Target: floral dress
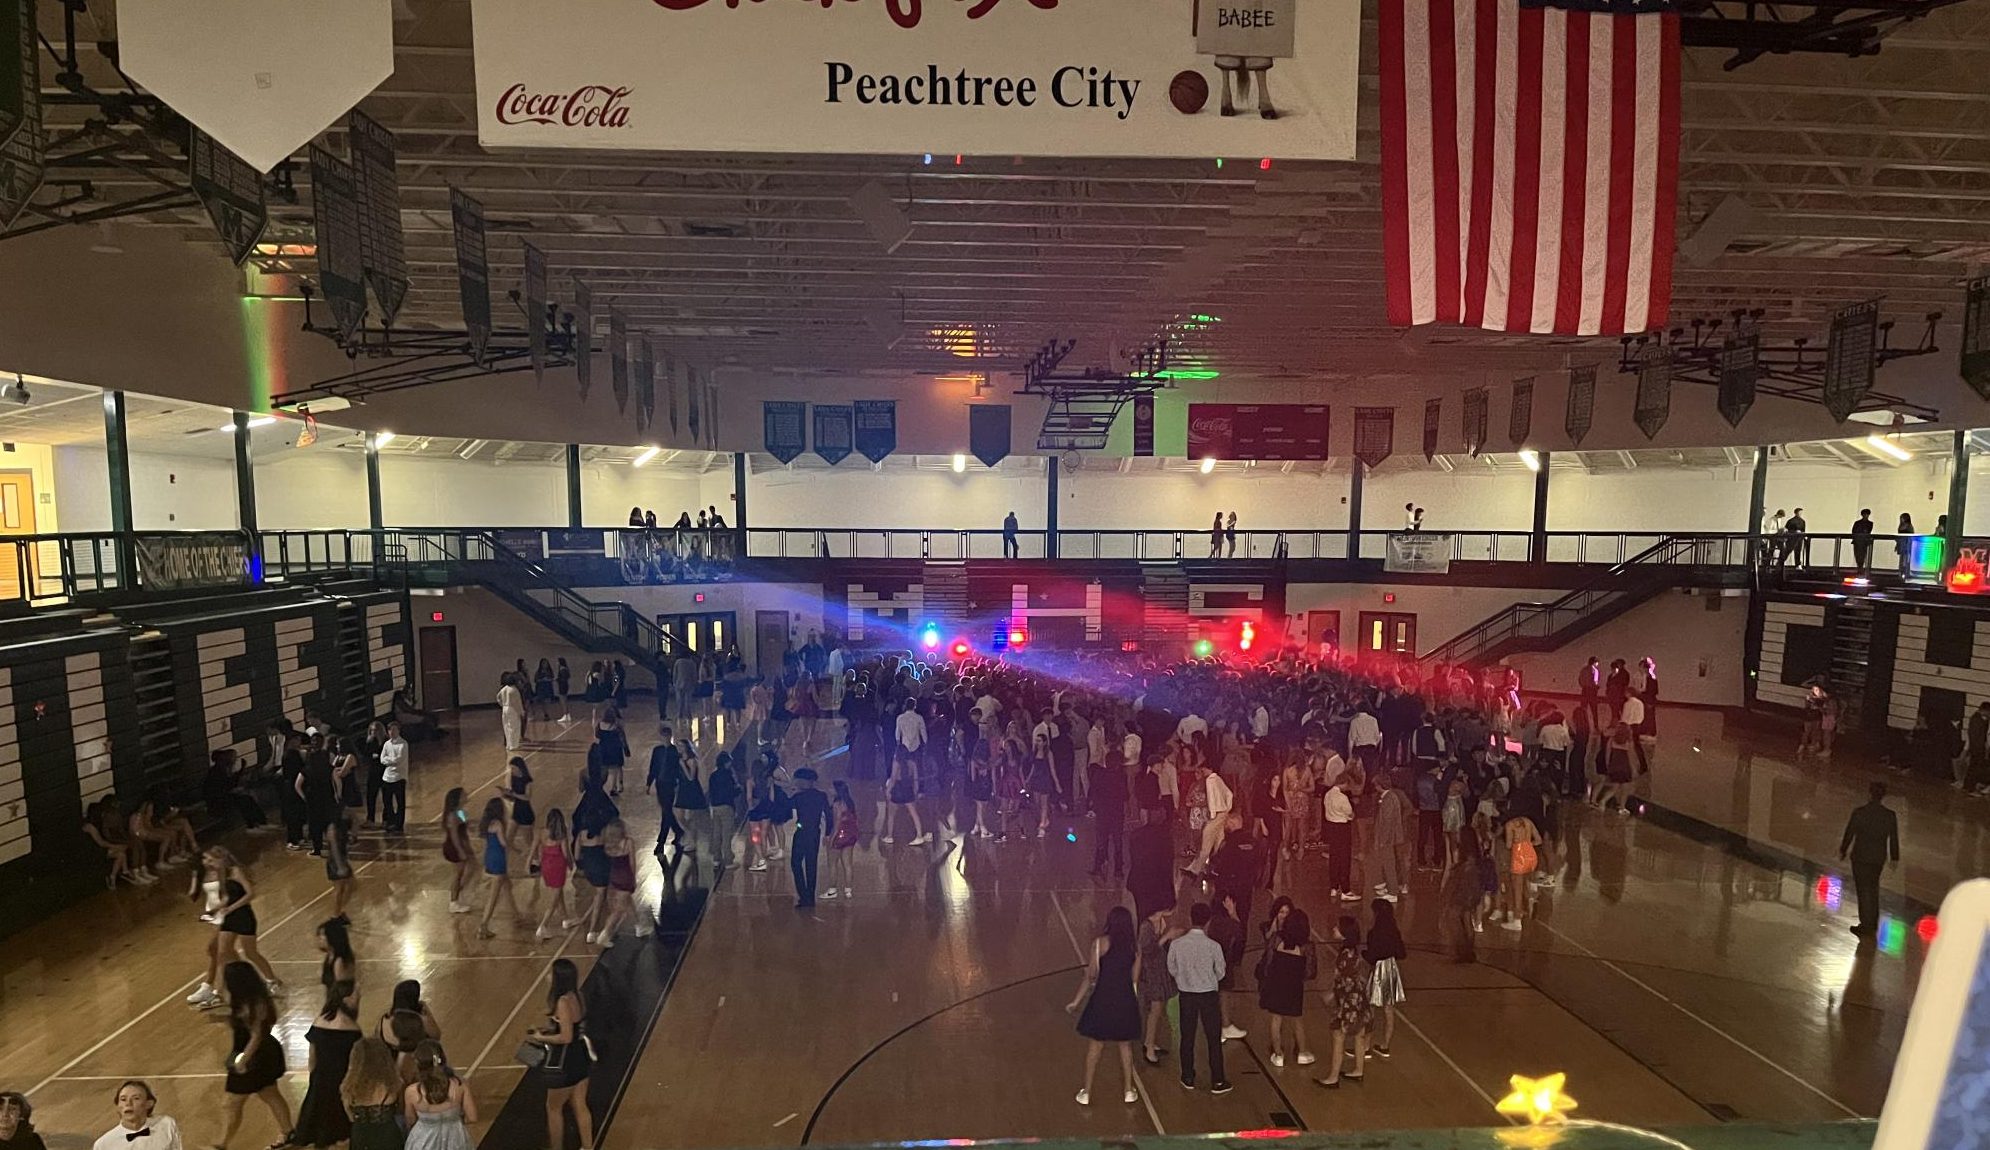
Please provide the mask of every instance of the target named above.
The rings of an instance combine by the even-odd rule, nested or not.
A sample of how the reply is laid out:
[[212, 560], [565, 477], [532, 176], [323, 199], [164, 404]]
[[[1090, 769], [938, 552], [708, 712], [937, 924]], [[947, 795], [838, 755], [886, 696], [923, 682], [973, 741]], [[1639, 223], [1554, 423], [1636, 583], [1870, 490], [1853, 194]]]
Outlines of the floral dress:
[[1371, 968], [1355, 947], [1342, 945], [1336, 955], [1333, 982], [1334, 990], [1333, 1029], [1350, 1035], [1364, 1033], [1370, 1029], [1372, 1010], [1370, 983]]

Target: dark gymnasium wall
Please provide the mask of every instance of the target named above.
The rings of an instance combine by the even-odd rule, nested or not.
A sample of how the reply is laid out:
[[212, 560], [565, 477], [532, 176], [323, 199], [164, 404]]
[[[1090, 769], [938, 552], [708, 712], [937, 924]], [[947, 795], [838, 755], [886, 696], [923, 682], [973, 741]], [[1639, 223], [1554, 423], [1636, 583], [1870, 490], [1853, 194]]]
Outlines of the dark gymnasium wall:
[[[1803, 706], [1803, 685], [1816, 675], [1832, 679], [1834, 651], [1855, 650], [1864, 658], [1864, 704], [1859, 725], [1873, 735], [1911, 731], [1922, 714], [1957, 721], [1990, 697], [1990, 604], [1961, 597], [1942, 602], [1914, 599], [1845, 599], [1775, 592], [1765, 599], [1755, 692], [1756, 704], [1790, 712]], [[1840, 644], [1840, 630], [1861, 627]]]
[[404, 594], [380, 592], [336, 599], [285, 595], [266, 605], [251, 594], [199, 614], [183, 603], [120, 609], [116, 622], [80, 633], [16, 638], [0, 627], [0, 938], [10, 934], [101, 887], [107, 870], [103, 854], [81, 829], [85, 806], [111, 792], [126, 809], [142, 795], [161, 787], [182, 803], [195, 802], [211, 752], [230, 747], [254, 763], [262, 730], [279, 717], [300, 723], [307, 708], [349, 731], [390, 707], [392, 692], [407, 680], [409, 633]]

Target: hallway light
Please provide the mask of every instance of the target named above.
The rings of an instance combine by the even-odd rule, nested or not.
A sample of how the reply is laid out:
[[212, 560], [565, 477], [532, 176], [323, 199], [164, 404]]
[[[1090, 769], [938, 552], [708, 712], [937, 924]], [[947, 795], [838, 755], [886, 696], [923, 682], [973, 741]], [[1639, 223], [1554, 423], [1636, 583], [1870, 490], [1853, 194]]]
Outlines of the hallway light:
[[632, 467], [639, 468], [644, 466], [656, 458], [660, 453], [660, 447], [652, 446], [642, 452], [632, 460]]
[[952, 457], [951, 466], [953, 472], [957, 474], [962, 473], [966, 470], [967, 461], [965, 455], [960, 453], [955, 453]]
[[1201, 474], [1208, 475], [1212, 473], [1216, 464], [1216, 460], [1212, 457], [1204, 457], [1200, 462], [1199, 470]]
[[1865, 441], [1868, 446], [1881, 453], [1901, 462], [1911, 461], [1914, 457], [1912, 453], [1886, 437], [1879, 434], [1874, 434], [1867, 437]]
[[[265, 415], [249, 419], [246, 423], [246, 427], [253, 428], [269, 425], [276, 422], [276, 417]], [[220, 426], [215, 430], [226, 433], [232, 433], [235, 429], [235, 423], [231, 423]]]
[[1530, 449], [1522, 449], [1519, 453], [1519, 457], [1525, 466], [1532, 472], [1538, 473], [1541, 469], [1540, 455], [1537, 451]]
[[375, 434], [374, 441], [374, 445], [376, 449], [384, 447], [390, 443], [396, 438], [396, 434], [390, 431], [383, 431]]

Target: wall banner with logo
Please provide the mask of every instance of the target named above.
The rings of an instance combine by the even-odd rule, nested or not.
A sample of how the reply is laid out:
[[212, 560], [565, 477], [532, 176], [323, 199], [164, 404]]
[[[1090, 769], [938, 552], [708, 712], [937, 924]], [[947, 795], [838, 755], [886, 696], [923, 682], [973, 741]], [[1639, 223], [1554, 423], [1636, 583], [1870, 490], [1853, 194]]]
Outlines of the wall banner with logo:
[[1990, 276], [1969, 279], [1967, 286], [1963, 325], [1960, 371], [1963, 378], [1982, 398], [1990, 399]]
[[1448, 574], [1453, 547], [1453, 535], [1421, 532], [1391, 533], [1386, 539], [1385, 572], [1415, 574]]
[[1326, 405], [1284, 405], [1190, 404], [1187, 444], [1188, 457], [1239, 460], [1327, 460], [1331, 412]]
[[1423, 432], [1423, 451], [1427, 462], [1433, 461], [1438, 451], [1440, 434], [1442, 405], [1440, 398], [1432, 398], [1426, 401], [1425, 418]]
[[269, 223], [263, 175], [196, 127], [189, 127], [189, 168], [191, 189], [212, 222], [233, 263], [239, 266], [251, 255]]
[[351, 156], [358, 182], [363, 211], [362, 252], [366, 283], [371, 287], [383, 326], [391, 326], [406, 297], [409, 285], [396, 163], [397, 144], [390, 130], [355, 109], [347, 117]]
[[896, 403], [892, 400], [856, 400], [854, 404], [854, 444], [856, 451], [873, 463], [880, 463], [897, 448]]
[[343, 342], [351, 340], [364, 323], [366, 308], [361, 241], [360, 209], [353, 169], [343, 159], [314, 144], [309, 153], [319, 282]]
[[1596, 365], [1585, 365], [1569, 369], [1565, 421], [1565, 431], [1574, 445], [1579, 447], [1592, 428], [1596, 383]]
[[1672, 389], [1673, 359], [1670, 349], [1655, 342], [1644, 351], [1639, 362], [1638, 381], [1634, 411], [1634, 422], [1649, 440], [1668, 422]]
[[[493, 329], [489, 284], [489, 274], [484, 211], [481, 204], [457, 188], [452, 187], [449, 192], [462, 310], [475, 362], [488, 367], [488, 348]], [[626, 373], [623, 374], [621, 400], [626, 401]], [[618, 352], [626, 357], [626, 349]]]
[[654, 368], [655, 364], [652, 344], [649, 336], [638, 336], [636, 343], [634, 374], [637, 430], [639, 434], [647, 430], [653, 423], [655, 408]]
[[1155, 453], [1155, 397], [1150, 394], [1135, 396], [1133, 404], [1133, 439], [1132, 454], [1137, 457], [1152, 457]]
[[1872, 385], [1876, 366], [1879, 300], [1871, 300], [1843, 308], [1834, 313], [1827, 344], [1822, 391], [1824, 407], [1841, 424], [1854, 412]]
[[1394, 420], [1395, 408], [1357, 407], [1354, 417], [1354, 456], [1370, 469], [1381, 465], [1393, 452]]
[[968, 406], [970, 451], [984, 466], [993, 468], [1010, 454], [1012, 443], [1012, 406], [1004, 404], [977, 404]]
[[802, 454], [806, 446], [806, 403], [799, 401], [763, 401], [764, 445], [766, 451], [784, 465], [791, 463]]
[[592, 289], [576, 277], [573, 281], [574, 294], [575, 350], [575, 372], [580, 399], [585, 402], [592, 384], [593, 323]]
[[813, 409], [814, 431], [814, 453], [834, 467], [850, 455], [853, 447], [854, 409], [848, 405], [815, 405]]
[[1478, 456], [1486, 446], [1489, 434], [1489, 390], [1482, 387], [1467, 390], [1463, 396], [1462, 432], [1466, 449], [1472, 457]]
[[619, 412], [626, 414], [630, 391], [627, 326], [623, 316], [611, 306], [609, 310], [609, 348], [611, 372], [611, 390]]
[[527, 241], [523, 246], [524, 271], [523, 278], [523, 294], [528, 337], [528, 357], [533, 371], [535, 384], [543, 384], [547, 358], [547, 268], [543, 254]]
[[1716, 409], [1731, 427], [1738, 427], [1756, 399], [1759, 374], [1760, 342], [1759, 332], [1753, 330], [1746, 332], [1732, 332], [1725, 341], [1721, 355]]
[[560, 6], [552, 19], [542, 0], [472, 0], [480, 141], [488, 147], [902, 154], [943, 141], [947, 151], [972, 154], [1191, 157], [1222, 155], [1341, 161], [1354, 159], [1360, 6], [1356, 0], [983, 0], [972, 3], [884, 0], [829, 4], [786, 0], [748, 4], [727, 0], [601, 0]]
[[1525, 447], [1530, 436], [1535, 384], [1535, 378], [1530, 376], [1513, 382], [1509, 418], [1509, 438], [1512, 446], [1516, 448]]

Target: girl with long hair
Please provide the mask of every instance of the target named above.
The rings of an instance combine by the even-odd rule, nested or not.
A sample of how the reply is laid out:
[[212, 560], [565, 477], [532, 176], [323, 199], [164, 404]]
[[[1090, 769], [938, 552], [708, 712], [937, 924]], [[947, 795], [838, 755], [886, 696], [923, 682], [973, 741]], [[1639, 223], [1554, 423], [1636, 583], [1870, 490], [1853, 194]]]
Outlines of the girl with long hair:
[[1140, 974], [1140, 960], [1131, 912], [1121, 905], [1108, 912], [1102, 933], [1092, 941], [1082, 985], [1065, 1012], [1079, 1015], [1077, 1031], [1089, 1041], [1085, 1061], [1084, 1084], [1075, 1096], [1079, 1105], [1090, 1105], [1090, 1090], [1105, 1043], [1117, 1045], [1124, 1083], [1123, 1101], [1128, 1104], [1139, 1101], [1131, 1044], [1142, 1037], [1142, 1021], [1136, 989]]
[[585, 699], [589, 706], [589, 726], [594, 727], [598, 722], [601, 707], [606, 698], [606, 685], [604, 665], [601, 661], [596, 661], [591, 664], [584, 686]]
[[[536, 814], [530, 800], [533, 777], [525, 759], [519, 756], [512, 756], [509, 761], [507, 781], [500, 791], [500, 796], [509, 806], [509, 829], [506, 834], [505, 843], [507, 850], [516, 849], [515, 836], [522, 830], [529, 838], [536, 820]], [[536, 855], [530, 863], [534, 874], [538, 865]]]
[[829, 844], [828, 886], [820, 893], [823, 899], [832, 899], [840, 896], [846, 899], [853, 896], [853, 852], [861, 837], [861, 824], [853, 796], [845, 780], [834, 780], [832, 801], [833, 829]]
[[189, 1004], [205, 1010], [223, 1003], [219, 992], [223, 965], [236, 958], [252, 965], [275, 993], [281, 993], [282, 985], [275, 977], [269, 962], [258, 952], [256, 940], [258, 924], [251, 904], [255, 893], [246, 871], [227, 848], [217, 845], [206, 849], [193, 873], [189, 896], [204, 905], [202, 920], [216, 925], [215, 935], [209, 940], [207, 969], [197, 990], [186, 999]]
[[533, 699], [539, 719], [543, 724], [554, 721], [554, 705], [556, 698], [555, 673], [550, 660], [542, 657], [539, 661], [533, 677]]
[[550, 939], [555, 935], [548, 925], [558, 919], [566, 930], [571, 928], [565, 891], [571, 862], [568, 852], [568, 830], [563, 812], [557, 808], [548, 810], [543, 826], [535, 836], [532, 849], [537, 860], [539, 877], [544, 888], [550, 892], [546, 907], [535, 931], [535, 939]]
[[510, 830], [503, 798], [495, 796], [488, 800], [479, 820], [479, 831], [483, 842], [482, 865], [487, 878], [487, 904], [478, 928], [478, 937], [486, 939], [496, 937], [490, 923], [501, 900], [507, 904], [514, 919], [522, 918], [512, 890], [508, 871], [509, 853], [506, 845]]
[[1138, 989], [1143, 1016], [1143, 1058], [1151, 1065], [1158, 1065], [1165, 1051], [1158, 1043], [1156, 1034], [1165, 1024], [1167, 1002], [1177, 995], [1177, 987], [1166, 963], [1167, 946], [1185, 932], [1170, 927], [1172, 904], [1142, 918], [1135, 943], [1140, 957]]
[[599, 760], [604, 770], [607, 793], [611, 797], [619, 796], [623, 790], [623, 772], [628, 753], [628, 748], [619, 709], [611, 702], [602, 711], [596, 726], [596, 742], [600, 749]]
[[351, 1052], [349, 1067], [340, 1088], [341, 1097], [351, 1121], [349, 1150], [401, 1150], [404, 1138], [397, 1121], [404, 1084], [398, 1071], [395, 1051], [377, 1035], [368, 1035], [358, 1040]]
[[606, 949], [613, 946], [616, 934], [623, 923], [633, 919], [635, 923], [634, 935], [638, 938], [648, 937], [654, 930], [653, 924], [646, 924], [646, 913], [635, 901], [635, 878], [632, 848], [625, 826], [619, 818], [605, 826], [602, 836], [602, 848], [608, 856], [610, 868], [606, 912], [600, 930], [588, 940]]
[[464, 806], [466, 793], [462, 787], [452, 787], [445, 795], [440, 821], [443, 834], [442, 855], [455, 869], [451, 882], [448, 908], [451, 913], [469, 913], [473, 908], [461, 900], [475, 860], [471, 847], [467, 828], [468, 816]]
[[[1336, 954], [1333, 984], [1332, 1050], [1328, 1075], [1314, 1080], [1321, 1087], [1336, 1088], [1344, 1081], [1361, 1082], [1364, 1078], [1372, 1016], [1369, 969], [1361, 954], [1361, 933], [1358, 921], [1350, 914], [1339, 918], [1336, 934], [1340, 946]], [[1353, 1052], [1353, 1067], [1343, 1074], [1343, 1061], [1351, 1043]]]
[[583, 1149], [594, 1144], [593, 1120], [588, 1106], [586, 1086], [593, 1058], [591, 1045], [586, 1034], [586, 1004], [579, 991], [579, 970], [570, 959], [560, 958], [551, 963], [546, 1025], [528, 1030], [526, 1039], [545, 1048], [548, 1057], [532, 1072], [546, 1088], [546, 1116], [549, 1147], [565, 1147], [566, 1114], [571, 1109]]
[[404, 1150], [471, 1150], [472, 1146], [465, 1124], [478, 1121], [474, 1099], [461, 1080], [450, 1067], [440, 1044], [430, 1041], [421, 1043], [415, 1053], [416, 1080], [403, 1094], [403, 1116], [408, 1129]]
[[697, 855], [700, 837], [709, 833], [709, 806], [702, 774], [695, 749], [689, 739], [681, 739], [676, 741], [681, 765], [674, 796], [658, 796], [671, 804], [681, 833], [678, 842], [680, 853]]
[[1376, 898], [1371, 903], [1373, 918], [1364, 953], [1373, 970], [1371, 978], [1371, 1005], [1383, 1011], [1382, 1039], [1372, 1049], [1381, 1058], [1389, 1058], [1396, 1020], [1397, 1006], [1407, 999], [1399, 964], [1409, 954], [1396, 919], [1394, 906], [1386, 899]]
[[224, 1086], [225, 1122], [218, 1150], [226, 1150], [241, 1125], [243, 1108], [248, 1097], [258, 1097], [269, 1110], [282, 1137], [278, 1144], [288, 1143], [292, 1129], [292, 1118], [288, 1103], [277, 1084], [286, 1071], [282, 1045], [272, 1032], [277, 1019], [277, 1008], [261, 975], [248, 962], [229, 962], [222, 971], [222, 981], [228, 997], [232, 1044]]
[[[356, 984], [349, 974], [341, 978], [331, 973], [341, 965], [336, 948], [344, 947], [348, 965], [351, 955], [342, 928], [328, 922], [319, 929], [320, 948], [327, 948], [325, 967], [330, 980], [326, 985], [324, 1005], [305, 1035], [310, 1048], [307, 1092], [299, 1108], [297, 1124], [289, 1140], [295, 1146], [325, 1147], [348, 1139], [352, 1124], [343, 1102], [342, 1086], [349, 1070], [352, 1050], [360, 1038]], [[335, 928], [339, 937], [330, 937]]]

